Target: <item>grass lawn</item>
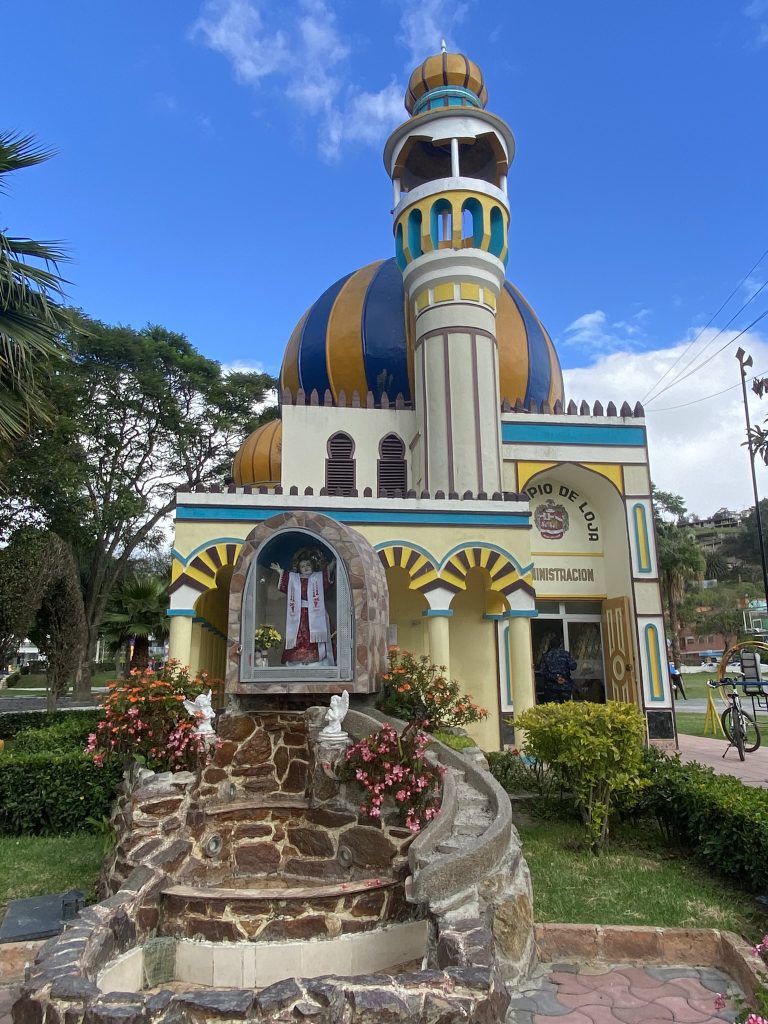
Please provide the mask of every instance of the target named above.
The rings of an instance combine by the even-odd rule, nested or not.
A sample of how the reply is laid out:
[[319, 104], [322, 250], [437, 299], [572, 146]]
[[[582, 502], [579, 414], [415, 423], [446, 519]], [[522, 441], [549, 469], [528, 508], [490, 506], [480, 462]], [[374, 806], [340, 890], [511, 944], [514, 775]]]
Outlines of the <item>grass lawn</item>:
[[705, 713], [677, 711], [676, 716], [677, 728], [679, 733], [687, 735], [719, 739], [724, 741], [726, 739], [718, 726], [715, 732], [704, 733], [704, 729]]
[[712, 875], [690, 859], [670, 851], [653, 828], [617, 826], [608, 851], [598, 858], [583, 848], [583, 829], [575, 823], [544, 821], [519, 827], [525, 855], [533, 878], [535, 920], [542, 922], [553, 922], [719, 928], [734, 931], [754, 942], [766, 932], [766, 918], [749, 894]]
[[89, 832], [78, 832], [67, 836], [45, 837], [22, 837], [0, 836], [0, 917], [8, 900], [64, 891], [73, 888], [82, 889], [90, 903], [95, 897], [95, 888], [103, 856], [103, 837]]
[[[45, 674], [31, 674], [21, 676], [18, 685], [0, 689], [0, 697], [29, 696], [44, 696], [47, 684]], [[92, 684], [93, 688], [105, 687], [107, 683], [116, 678], [116, 672], [100, 672], [92, 675]]]

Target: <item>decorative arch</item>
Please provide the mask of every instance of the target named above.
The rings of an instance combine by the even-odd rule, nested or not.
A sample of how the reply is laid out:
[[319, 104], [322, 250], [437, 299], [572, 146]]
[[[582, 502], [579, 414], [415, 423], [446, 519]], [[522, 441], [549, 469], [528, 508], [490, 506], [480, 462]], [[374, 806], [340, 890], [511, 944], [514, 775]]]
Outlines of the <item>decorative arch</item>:
[[464, 547], [449, 553], [440, 568], [440, 585], [456, 592], [466, 589], [468, 572], [474, 568], [481, 568], [488, 572], [491, 590], [505, 597], [519, 589], [532, 596], [536, 594], [530, 582], [530, 567], [523, 569], [511, 555], [492, 545], [477, 544]]
[[202, 593], [215, 589], [217, 584], [217, 575], [222, 568], [234, 566], [242, 546], [242, 542], [229, 539], [223, 539], [207, 543], [204, 547], [196, 549], [184, 560], [175, 551], [172, 566], [172, 580], [169, 590], [171, 594], [186, 585]]
[[430, 589], [430, 585], [439, 585], [440, 581], [437, 567], [433, 558], [424, 550], [415, 546], [400, 543], [385, 545], [376, 549], [380, 560], [385, 569], [397, 567], [404, 569], [409, 577], [409, 589], [423, 591]]

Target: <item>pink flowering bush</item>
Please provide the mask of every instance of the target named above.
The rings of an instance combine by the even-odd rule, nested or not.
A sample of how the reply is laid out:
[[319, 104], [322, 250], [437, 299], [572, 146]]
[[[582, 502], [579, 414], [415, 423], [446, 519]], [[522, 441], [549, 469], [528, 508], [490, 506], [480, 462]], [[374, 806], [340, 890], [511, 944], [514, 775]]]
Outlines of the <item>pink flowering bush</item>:
[[209, 681], [206, 672], [190, 679], [189, 670], [170, 660], [159, 672], [134, 669], [127, 680], [116, 680], [108, 683], [108, 692], [102, 704], [103, 717], [88, 738], [86, 752], [92, 754], [95, 763], [101, 767], [108, 754], [119, 754], [126, 762], [134, 760], [152, 770], [161, 771], [193, 770], [205, 763], [209, 750], [204, 739], [195, 733], [197, 720], [182, 706], [185, 699], [193, 701], [197, 695], [217, 686]]
[[383, 689], [376, 706], [385, 713], [418, 724], [431, 733], [445, 727], [462, 726], [480, 721], [488, 716], [488, 711], [478, 706], [469, 695], [462, 692], [458, 682], [447, 677], [445, 667], [435, 665], [427, 655], [418, 656], [392, 645], [388, 654], [388, 672], [383, 675]]
[[440, 795], [442, 778], [446, 770], [442, 765], [429, 763], [425, 751], [432, 739], [414, 724], [409, 725], [399, 737], [392, 725], [385, 723], [380, 730], [361, 740], [346, 751], [345, 762], [339, 773], [342, 778], [356, 781], [362, 788], [364, 794], [360, 809], [374, 819], [382, 817], [385, 799], [389, 797], [399, 817], [411, 832], [417, 833], [439, 813], [441, 799]]

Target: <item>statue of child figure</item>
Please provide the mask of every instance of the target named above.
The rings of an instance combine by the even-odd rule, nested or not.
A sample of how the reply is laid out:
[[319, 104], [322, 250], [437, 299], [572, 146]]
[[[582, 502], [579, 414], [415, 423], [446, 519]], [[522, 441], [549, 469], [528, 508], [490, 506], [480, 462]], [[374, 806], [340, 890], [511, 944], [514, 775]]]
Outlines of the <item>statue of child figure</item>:
[[271, 567], [278, 575], [278, 589], [287, 595], [285, 645], [281, 660], [283, 665], [304, 665], [331, 666], [335, 665], [331, 636], [330, 622], [326, 609], [324, 593], [334, 584], [336, 562], [332, 560], [326, 564], [322, 552], [316, 548], [301, 548], [293, 555], [291, 571], [286, 571], [277, 563], [272, 563]]

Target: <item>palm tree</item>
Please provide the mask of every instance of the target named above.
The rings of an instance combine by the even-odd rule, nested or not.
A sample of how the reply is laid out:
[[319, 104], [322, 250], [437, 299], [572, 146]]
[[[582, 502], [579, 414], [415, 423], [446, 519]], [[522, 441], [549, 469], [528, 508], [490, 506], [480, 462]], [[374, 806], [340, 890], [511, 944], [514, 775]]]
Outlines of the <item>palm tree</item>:
[[668, 613], [672, 644], [673, 659], [676, 665], [680, 665], [679, 635], [680, 622], [679, 615], [679, 606], [683, 599], [687, 582], [696, 578], [705, 567], [704, 557], [692, 533], [688, 529], [657, 519], [655, 520], [662, 599]]
[[102, 620], [103, 634], [110, 649], [115, 652], [132, 641], [134, 646], [129, 668], [146, 668], [149, 663], [149, 639], [162, 640], [168, 635], [167, 609], [169, 602], [167, 581], [158, 576], [136, 574], [124, 582], [114, 593], [108, 610]]
[[[51, 360], [64, 352], [60, 337], [66, 322], [66, 314], [61, 305], [64, 282], [58, 272], [58, 264], [68, 258], [59, 243], [35, 241], [27, 238], [10, 236], [0, 230], [0, 444], [4, 444], [26, 433], [32, 420], [45, 417], [46, 403], [41, 381]], [[6, 176], [15, 171], [33, 166], [49, 159], [52, 153], [40, 148], [32, 136], [23, 136], [13, 131], [0, 132], [0, 195], [7, 192]]]

